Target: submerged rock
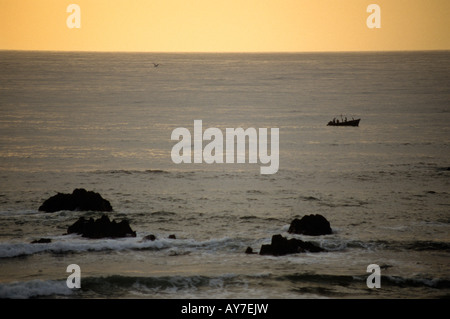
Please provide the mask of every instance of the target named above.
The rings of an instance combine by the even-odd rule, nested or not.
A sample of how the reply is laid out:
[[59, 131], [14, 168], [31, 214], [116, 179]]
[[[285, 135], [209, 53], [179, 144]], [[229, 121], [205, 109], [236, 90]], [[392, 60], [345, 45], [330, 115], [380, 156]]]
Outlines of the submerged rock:
[[288, 232], [291, 233], [308, 235], [315, 236], [321, 235], [332, 234], [332, 230], [329, 222], [326, 218], [319, 214], [314, 215], [313, 214], [309, 215], [305, 215], [300, 219], [294, 219], [291, 223]]
[[152, 234], [148, 235], [144, 237], [143, 236], [143, 240], [148, 240], [152, 241], [156, 240], [156, 236]]
[[288, 240], [288, 239], [279, 234], [272, 236], [272, 240], [270, 245], [262, 245], [260, 251], [260, 255], [267, 255], [280, 256], [284, 255], [289, 254], [299, 253], [308, 251], [309, 252], [321, 252], [326, 250], [321, 248], [310, 242], [306, 242], [298, 239], [293, 238]]
[[59, 193], [45, 200], [43, 204], [39, 207], [39, 211], [52, 212], [63, 210], [96, 211], [112, 211], [112, 207], [109, 201], [103, 199], [101, 195], [92, 191], [87, 191], [84, 189], [75, 189], [72, 194]]
[[254, 254], [256, 253], [252, 251], [254, 250], [250, 247], [247, 247], [245, 251], [246, 254]]
[[51, 239], [47, 238], [41, 238], [38, 240], [34, 240], [30, 243], [32, 244], [41, 243], [51, 243]]
[[128, 237], [136, 237], [136, 232], [132, 230], [128, 222], [129, 221], [124, 220], [119, 223], [118, 224], [115, 220], [111, 221], [107, 215], [103, 215], [103, 216], [95, 221], [92, 217], [88, 221], [84, 217], [80, 217], [75, 223], [68, 227], [67, 234], [75, 233], [80, 234], [84, 237], [91, 238], [103, 238], [107, 237], [111, 238]]

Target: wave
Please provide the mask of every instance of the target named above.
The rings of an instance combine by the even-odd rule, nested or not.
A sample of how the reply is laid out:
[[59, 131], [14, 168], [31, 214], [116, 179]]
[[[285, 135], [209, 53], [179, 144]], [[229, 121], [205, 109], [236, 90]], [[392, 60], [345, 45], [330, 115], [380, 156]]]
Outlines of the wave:
[[61, 296], [68, 296], [72, 295], [74, 291], [68, 288], [65, 280], [31, 280], [33, 281], [21, 282], [16, 282], [5, 284], [0, 284], [0, 298], [3, 299], [7, 298], [14, 299], [24, 299], [38, 297], [52, 296], [56, 295]]
[[155, 211], [150, 213], [151, 216], [156, 216], [167, 217], [168, 215], [173, 216], [178, 214], [174, 212], [169, 211], [161, 210], [159, 211]]
[[426, 241], [398, 241], [376, 240], [370, 241], [352, 240], [329, 237], [330, 235], [315, 239], [310, 236], [298, 235], [292, 235], [295, 237], [312, 242], [329, 251], [343, 251], [350, 249], [379, 250], [409, 251], [437, 251], [450, 252], [450, 242]]
[[252, 215], [246, 215], [239, 217], [239, 219], [246, 222], [260, 221], [264, 221], [275, 222], [273, 221], [284, 222], [282, 221], [284, 220], [273, 217], [263, 217]]
[[450, 280], [446, 279], [434, 278], [405, 278], [398, 276], [381, 276], [381, 284], [393, 286], [404, 287], [427, 287], [439, 289], [450, 289]]
[[141, 174], [169, 174], [170, 172], [168, 171], [156, 169], [142, 170], [129, 170], [120, 169], [116, 170], [97, 170], [92, 173], [98, 174], [117, 175], [122, 175]]
[[[243, 252], [246, 247], [260, 244], [270, 239], [270, 237], [253, 240], [240, 237], [233, 238], [227, 237], [204, 240], [188, 239], [170, 239], [168, 234], [154, 234], [157, 239], [153, 241], [144, 239], [146, 234], [140, 234], [136, 237], [113, 239], [87, 239], [74, 234], [51, 237], [47, 237], [53, 240], [49, 243], [26, 243], [16, 242], [0, 244], [0, 258], [26, 257], [36, 254], [47, 253], [60, 255], [74, 253], [133, 250], [134, 251], [158, 251], [169, 250], [170, 256], [183, 255], [200, 250], [207, 253], [230, 252]], [[317, 238], [301, 235], [292, 235], [288, 237], [297, 238], [311, 242], [330, 252], [345, 252], [350, 249], [361, 249], [370, 251], [379, 250], [408, 251], [439, 251], [446, 252], [450, 251], [450, 243], [435, 241], [388, 241], [382, 240], [366, 241], [342, 239], [334, 235], [321, 236]], [[252, 216], [242, 216], [242, 222], [248, 222], [260, 217]]]
[[405, 244], [405, 249], [413, 250], [418, 251], [445, 251], [449, 252], [450, 250], [450, 243], [448, 242], [423, 241], [416, 241]]
[[362, 242], [354, 241], [349, 245], [355, 247], [359, 246], [364, 248], [368, 247], [375, 248], [379, 248], [400, 251], [437, 251], [450, 252], [450, 242], [426, 241], [387, 241], [379, 240], [381, 241]]
[[200, 250], [213, 253], [221, 249], [235, 250], [243, 245], [240, 239], [232, 239], [227, 237], [202, 241], [191, 239], [172, 239], [156, 235], [158, 239], [153, 241], [149, 240], [144, 240], [143, 237], [114, 239], [87, 239], [74, 235], [62, 236], [64, 237], [53, 238], [49, 237], [53, 241], [50, 243], [35, 244], [27, 243], [4, 243], [0, 244], [0, 259], [5, 258], [24, 257], [42, 253], [48, 253], [60, 255], [73, 253], [132, 250], [139, 251], [158, 251], [167, 250], [171, 256], [187, 254], [186, 250]]
[[321, 283], [331, 284], [348, 285], [354, 281], [356, 277], [352, 276], [344, 275], [334, 275], [322, 274], [300, 273], [290, 274], [277, 277], [276, 280], [282, 281], [297, 282]]
[[320, 199], [313, 196], [301, 196], [300, 199], [304, 201], [320, 201]]
[[[37, 280], [0, 284], [0, 298], [20, 299], [41, 297], [53, 297], [68, 296], [76, 298], [98, 298], [104, 297], [111, 298], [136, 296], [153, 297], [171, 297], [179, 298], [180, 293], [191, 297], [201, 290], [205, 290], [205, 298], [211, 298], [210, 291], [213, 290], [217, 293], [226, 293], [227, 288], [238, 287], [246, 288], [248, 279], [246, 275], [223, 274], [222, 275], [212, 276], [199, 275], [185, 276], [178, 275], [172, 276], [157, 276], [153, 277], [116, 275], [81, 278], [81, 289], [71, 289], [67, 287], [66, 279], [56, 280]], [[258, 274], [253, 277], [258, 278]]]
[[[277, 277], [277, 280], [283, 281], [309, 283], [323, 284], [347, 286], [354, 284], [366, 283], [368, 274], [359, 276], [347, 275], [318, 274], [308, 273], [298, 273], [296, 274], [291, 274]], [[393, 276], [381, 275], [381, 286], [395, 286], [404, 288], [409, 287], [426, 287], [438, 289], [450, 289], [450, 280], [443, 278], [410, 278], [398, 276]]]
[[108, 239], [104, 240], [92, 240], [86, 239], [85, 241], [81, 240], [76, 240], [73, 242], [62, 241], [64, 242], [55, 242], [40, 244], [28, 244], [24, 243], [4, 244], [0, 244], [0, 258], [23, 257], [41, 253], [65, 254], [72, 253], [88, 252], [111, 251], [119, 251], [133, 249], [159, 250], [164, 248], [165, 242], [161, 240], [157, 241], [139, 242], [127, 240]]
[[[297, 273], [281, 275], [274, 275], [269, 273], [255, 274], [241, 274], [227, 273], [216, 275], [198, 275], [148, 276], [132, 276], [118, 275], [81, 277], [81, 289], [69, 289], [66, 284], [66, 279], [56, 280], [37, 280], [0, 284], [0, 298], [10, 298], [14, 299], [43, 297], [106, 298], [134, 297], [157, 298], [203, 297], [236, 298], [240, 295], [261, 298], [266, 297], [274, 287], [278, 286], [282, 283], [287, 283], [290, 288], [285, 290], [285, 295], [277, 297], [296, 298], [300, 296], [345, 297], [349, 294], [355, 294], [366, 295], [369, 291], [366, 286], [367, 274], [358, 276], [308, 273]], [[450, 288], [450, 280], [443, 278], [431, 278], [391, 276], [381, 275], [381, 287], [421, 289], [430, 289], [441, 294]], [[345, 288], [344, 292], [340, 287]], [[424, 290], [424, 295], [428, 292]]]
[[92, 292], [98, 295], [110, 295], [112, 291], [116, 295], [126, 294], [130, 292], [149, 295], [154, 295], [158, 294], [171, 295], [175, 294], [181, 291], [189, 291], [193, 292], [203, 288], [207, 289], [222, 288], [234, 282], [238, 276], [231, 274], [227, 274], [212, 277], [203, 275], [183, 276], [176, 275], [172, 276], [144, 277], [136, 276], [129, 276], [115, 275], [104, 277], [90, 277], [82, 280], [82, 290]]

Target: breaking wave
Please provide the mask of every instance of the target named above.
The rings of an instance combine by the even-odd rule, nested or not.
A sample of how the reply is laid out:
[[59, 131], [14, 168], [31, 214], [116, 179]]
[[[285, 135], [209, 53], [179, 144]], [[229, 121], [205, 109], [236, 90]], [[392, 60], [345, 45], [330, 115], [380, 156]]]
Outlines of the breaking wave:
[[[366, 282], [367, 276], [363, 275], [359, 276], [305, 273], [296, 273], [278, 276], [267, 274], [241, 275], [231, 273], [212, 276], [203, 275], [181, 276], [132, 276], [116, 275], [81, 278], [81, 289], [69, 289], [66, 284], [66, 280], [37, 280], [0, 284], [0, 298], [20, 299], [27, 298], [59, 298], [64, 297], [87, 298], [115, 298], [126, 297], [149, 298], [174, 298], [187, 297], [194, 293], [199, 297], [210, 298], [212, 290], [216, 297], [231, 298], [240, 296], [244, 297], [258, 292], [260, 298], [280, 282], [290, 282], [291, 288], [282, 296], [277, 298], [317, 297], [317, 294], [326, 297], [342, 297], [346, 296], [340, 289], [352, 288], [354, 290], [361, 289], [368, 293]], [[430, 289], [441, 294], [450, 288], [450, 280], [439, 278], [408, 278], [396, 276], [381, 276], [381, 287], [393, 287], [417, 289]], [[257, 292], [255, 286], [259, 287]]]
[[[68, 236], [72, 241], [65, 239], [48, 243], [39, 243], [35, 244], [25, 243], [4, 243], [0, 244], [0, 258], [23, 257], [41, 253], [63, 254], [89, 252], [112, 251], [137, 250], [148, 251], [159, 251], [171, 248], [178, 249], [183, 249], [200, 250], [214, 252], [220, 249], [225, 248], [235, 249], [238, 245], [235, 240], [227, 237], [223, 238], [200, 241], [192, 239], [177, 239], [163, 238], [152, 241], [141, 238], [103, 239], [87, 239], [76, 236]], [[170, 251], [171, 256], [177, 252]]]

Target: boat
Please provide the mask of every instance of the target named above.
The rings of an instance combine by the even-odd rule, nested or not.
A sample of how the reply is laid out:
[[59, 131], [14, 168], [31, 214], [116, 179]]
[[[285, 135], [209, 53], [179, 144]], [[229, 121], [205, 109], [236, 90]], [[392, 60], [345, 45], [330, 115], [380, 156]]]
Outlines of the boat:
[[346, 119], [337, 120], [336, 118], [331, 121], [328, 122], [327, 126], [359, 126], [360, 119], [356, 119], [348, 120], [345, 118]]

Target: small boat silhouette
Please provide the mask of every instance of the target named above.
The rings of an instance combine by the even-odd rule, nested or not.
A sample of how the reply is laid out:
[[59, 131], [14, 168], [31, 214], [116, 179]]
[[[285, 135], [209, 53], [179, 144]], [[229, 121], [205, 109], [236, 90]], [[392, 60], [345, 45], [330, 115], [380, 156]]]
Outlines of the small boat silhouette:
[[341, 115], [341, 120], [334, 118], [333, 120], [328, 122], [327, 126], [359, 126], [360, 119], [356, 119], [352, 118], [352, 120], [347, 120], [346, 116], [343, 120], [342, 116]]

